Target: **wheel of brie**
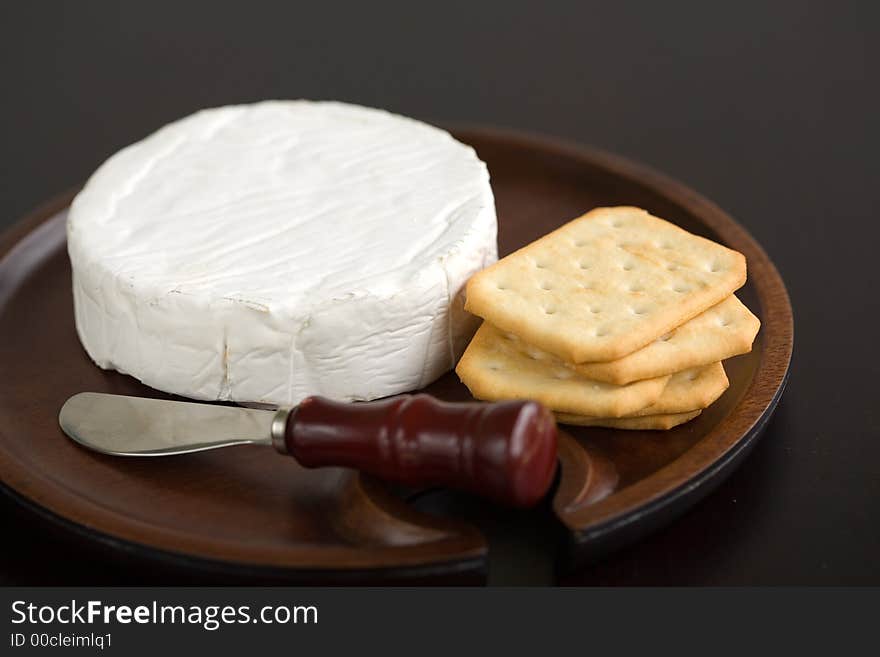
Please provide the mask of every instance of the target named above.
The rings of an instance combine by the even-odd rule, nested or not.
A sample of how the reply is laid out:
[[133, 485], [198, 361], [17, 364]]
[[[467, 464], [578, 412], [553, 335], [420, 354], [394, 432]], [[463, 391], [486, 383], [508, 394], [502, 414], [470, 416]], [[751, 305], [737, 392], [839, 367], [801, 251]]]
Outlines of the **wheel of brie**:
[[496, 217], [487, 168], [471, 149], [437, 128], [383, 111], [334, 102], [274, 101], [204, 110], [167, 126], [113, 156], [97, 170], [72, 204], [68, 220], [68, 248], [72, 266], [76, 328], [86, 351], [99, 366], [133, 375], [153, 388], [198, 399], [293, 405], [312, 393], [344, 400], [367, 400], [423, 387], [453, 366], [476, 326], [462, 306], [463, 286], [471, 274], [496, 260]]

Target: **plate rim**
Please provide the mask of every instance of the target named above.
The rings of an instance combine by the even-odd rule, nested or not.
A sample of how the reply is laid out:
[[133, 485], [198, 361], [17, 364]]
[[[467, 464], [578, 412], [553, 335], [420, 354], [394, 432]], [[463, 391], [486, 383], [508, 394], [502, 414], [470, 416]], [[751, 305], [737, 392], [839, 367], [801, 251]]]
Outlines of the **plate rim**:
[[[559, 520], [573, 533], [574, 544], [598, 543], [644, 516], [655, 516], [675, 505], [678, 513], [704, 495], [709, 485], [717, 485], [755, 443], [781, 397], [789, 372], [794, 340], [793, 312], [783, 280], [767, 254], [749, 232], [716, 204], [680, 182], [644, 164], [592, 147], [554, 136], [503, 128], [465, 123], [443, 125], [465, 144], [471, 139], [492, 140], [571, 159], [646, 189], [682, 208], [717, 234], [725, 244], [744, 253], [751, 273], [757, 267], [761, 276], [749, 276], [762, 309], [762, 353], [753, 378], [734, 410], [697, 443], [672, 462], [620, 491], [590, 507], [589, 516], [574, 524], [559, 516]], [[104, 545], [118, 547], [142, 557], [208, 570], [231, 570], [248, 574], [331, 574], [329, 569], [274, 565], [253, 561], [217, 559], [203, 554], [171, 550], [83, 524], [30, 497], [27, 486], [9, 484], [8, 459], [0, 455], [0, 488], [5, 494], [52, 523]], [[76, 186], [42, 203], [0, 234], [0, 260], [4, 260], [22, 240], [68, 206], [80, 187]], [[723, 451], [714, 448], [714, 457], [701, 461], [693, 452], [712, 435], [724, 439]], [[422, 568], [413, 564], [393, 569], [357, 566], [341, 571], [347, 577], [357, 572], [421, 572]], [[767, 366], [766, 352], [772, 339], [777, 352], [771, 368]], [[745, 414], [738, 413], [745, 399], [756, 400]], [[654, 489], [654, 494], [647, 497], [642, 494], [644, 489]], [[435, 568], [442, 565], [431, 561], [423, 567]], [[779, 305], [770, 314], [771, 298]]]

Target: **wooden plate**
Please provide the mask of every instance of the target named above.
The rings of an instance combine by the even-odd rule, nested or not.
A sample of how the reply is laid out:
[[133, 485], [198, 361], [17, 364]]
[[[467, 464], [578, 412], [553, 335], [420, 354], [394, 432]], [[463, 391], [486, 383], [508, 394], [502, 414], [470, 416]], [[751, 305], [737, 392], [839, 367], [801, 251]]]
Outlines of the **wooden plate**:
[[[310, 471], [262, 447], [243, 447], [161, 459], [121, 459], [90, 453], [68, 440], [57, 426], [57, 413], [67, 396], [85, 390], [165, 397], [127, 376], [98, 369], [84, 353], [74, 330], [69, 264], [66, 253], [64, 223], [72, 192], [39, 208], [0, 238], [0, 445], [0, 476], [7, 494], [80, 535], [116, 550], [193, 567], [251, 576], [310, 581], [342, 581], [377, 577], [390, 581], [485, 574], [488, 544], [467, 509], [473, 505], [492, 515], [492, 506], [437, 490], [404, 495], [368, 478], [340, 469]], [[504, 255], [596, 205], [634, 204], [746, 254], [750, 279], [738, 295], [763, 321], [753, 352], [726, 362], [731, 386], [718, 402], [694, 421], [665, 433], [566, 428], [561, 445], [562, 477], [551, 501], [537, 513], [555, 514], [567, 532], [570, 563], [593, 558], [665, 522], [711, 490], [741, 460], [766, 423], [783, 390], [793, 345], [792, 313], [785, 288], [774, 266], [746, 231], [712, 203], [660, 174], [614, 156], [541, 138], [483, 129], [456, 130], [459, 139], [474, 146], [489, 166], [498, 209], [500, 251]], [[468, 391], [450, 373], [426, 389], [449, 400], [469, 399]], [[527, 516], [500, 510], [508, 523]]]

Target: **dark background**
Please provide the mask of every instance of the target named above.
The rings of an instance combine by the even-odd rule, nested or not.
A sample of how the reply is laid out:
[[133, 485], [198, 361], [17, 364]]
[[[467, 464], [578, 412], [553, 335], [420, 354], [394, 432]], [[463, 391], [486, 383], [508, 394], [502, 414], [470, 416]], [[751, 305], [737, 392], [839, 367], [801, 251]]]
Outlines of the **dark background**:
[[[172, 120], [204, 107], [276, 97], [347, 100], [434, 121], [491, 124], [547, 133], [604, 148], [654, 166], [710, 197], [747, 227], [775, 261], [789, 289], [795, 314], [795, 351], [789, 387], [767, 433], [743, 466], [711, 496], [669, 527], [575, 576], [575, 584], [880, 584], [880, 464], [878, 258], [880, 195], [880, 28], [874, 2], [689, 3], [665, 2], [471, 2], [236, 3], [3, 3], [0, 7], [0, 228], [5, 228], [34, 206], [84, 179], [111, 153]], [[188, 581], [182, 573], [162, 573], [122, 559], [107, 566], [90, 549], [74, 546], [4, 500], [0, 504], [0, 583], [143, 583]], [[494, 566], [492, 582], [543, 582], [543, 565], [532, 570]]]

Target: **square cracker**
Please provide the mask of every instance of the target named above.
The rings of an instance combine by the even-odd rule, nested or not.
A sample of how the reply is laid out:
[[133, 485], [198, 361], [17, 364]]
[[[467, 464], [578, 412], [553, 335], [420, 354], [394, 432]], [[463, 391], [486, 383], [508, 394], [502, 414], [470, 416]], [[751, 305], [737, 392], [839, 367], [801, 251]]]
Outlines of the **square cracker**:
[[729, 386], [729, 382], [722, 364], [717, 362], [712, 364], [675, 373], [671, 376], [658, 399], [651, 405], [632, 414], [632, 417], [651, 415], [662, 415], [683, 413], [706, 408], [717, 400]]
[[[623, 385], [638, 380], [663, 376], [711, 364], [749, 351], [760, 326], [759, 320], [734, 296], [730, 297], [646, 346], [620, 359], [603, 363], [590, 363], [572, 364], [557, 358], [548, 352], [542, 352], [540, 356], [571, 368], [588, 379]], [[506, 337], [517, 342], [520, 348], [531, 354], [537, 354], [538, 350], [527, 345], [514, 334], [507, 333]]]
[[571, 366], [586, 377], [619, 385], [623, 385], [639, 379], [652, 378], [711, 363], [749, 352], [761, 322], [734, 295], [728, 298], [642, 348], [620, 359], [603, 363], [584, 363]]
[[[458, 373], [468, 387], [489, 384], [489, 377], [501, 378], [511, 375], [521, 376], [524, 370], [532, 380], [541, 377], [550, 382], [544, 385], [559, 386], [560, 373], [565, 368], [581, 374], [582, 367], [569, 365], [551, 354], [531, 347], [512, 334], [505, 333], [484, 321], [473, 341], [469, 359]], [[623, 414], [622, 417], [675, 414], [706, 408], [720, 397], [730, 384], [721, 362], [717, 362], [677, 372], [665, 377], [654, 377], [667, 380], [659, 396], [648, 406]], [[597, 382], [589, 377], [566, 377], [567, 382], [592, 386]], [[494, 399], [503, 399], [499, 396], [500, 385], [515, 386], [516, 382], [495, 383]], [[626, 390], [628, 385], [603, 388], [610, 392]], [[561, 392], [557, 390], [546, 391], [547, 399], [552, 400]], [[495, 366], [494, 375], [484, 372], [490, 364]], [[514, 398], [526, 396], [523, 390], [518, 389]], [[560, 410], [550, 401], [545, 404], [554, 410]], [[486, 380], [476, 382], [481, 377]]]
[[555, 413], [557, 421], [562, 424], [582, 426], [591, 426], [630, 430], [667, 430], [691, 420], [701, 414], [701, 410], [683, 413], [640, 416], [642, 417], [610, 418], [601, 418], [562, 413]]
[[574, 363], [611, 361], [636, 351], [731, 295], [746, 281], [746, 264], [742, 254], [685, 231], [636, 207], [596, 208], [472, 276], [466, 287], [466, 309], [533, 345]]
[[555, 358], [546, 354], [536, 356], [521, 348], [521, 343], [508, 338], [496, 330], [487, 322], [483, 322], [456, 367], [456, 372], [475, 398], [491, 401], [511, 399], [534, 399], [555, 410], [576, 414], [603, 417], [616, 417], [632, 414], [657, 402], [670, 376], [662, 377], [635, 382], [625, 386], [618, 386], [588, 379], [562, 364]]

